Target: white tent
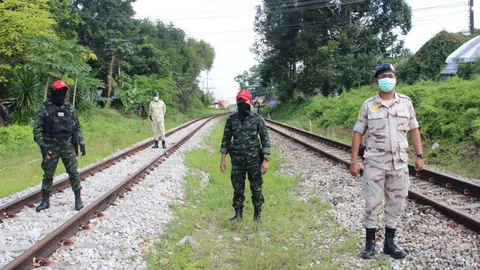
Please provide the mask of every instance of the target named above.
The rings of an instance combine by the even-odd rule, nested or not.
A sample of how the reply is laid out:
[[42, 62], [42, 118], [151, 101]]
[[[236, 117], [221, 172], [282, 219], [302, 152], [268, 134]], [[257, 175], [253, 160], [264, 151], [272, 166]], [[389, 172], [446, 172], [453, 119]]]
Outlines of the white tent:
[[441, 75], [441, 79], [446, 79], [446, 77], [453, 76], [457, 73], [460, 64], [463, 63], [476, 62], [480, 56], [480, 36], [476, 36], [478, 37], [473, 38], [464, 44], [456, 50], [449, 56], [447, 58], [445, 62], [447, 63], [447, 67], [442, 71]]

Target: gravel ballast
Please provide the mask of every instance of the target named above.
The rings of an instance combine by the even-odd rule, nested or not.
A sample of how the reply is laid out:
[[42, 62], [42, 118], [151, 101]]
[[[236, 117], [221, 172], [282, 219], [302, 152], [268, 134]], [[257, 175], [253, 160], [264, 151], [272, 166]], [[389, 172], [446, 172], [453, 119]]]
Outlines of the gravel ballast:
[[[477, 240], [478, 234], [457, 223], [452, 223], [451, 220], [430, 207], [408, 200], [406, 208], [402, 216], [396, 239], [397, 244], [410, 253], [404, 260], [394, 262], [394, 269], [480, 269], [480, 246]], [[364, 247], [364, 230], [362, 222], [364, 207], [364, 200], [361, 193], [361, 178], [351, 176], [344, 166], [334, 166], [329, 160], [319, 157], [312, 152], [275, 132], [270, 131], [273, 147], [280, 151], [282, 158], [284, 162], [276, 174], [280, 175], [301, 176], [301, 181], [297, 189], [298, 199], [307, 200], [316, 195], [326, 202], [330, 202], [333, 207], [331, 212], [342, 227], [360, 236], [361, 240], [358, 244], [358, 255]], [[342, 258], [345, 264], [354, 268], [367, 268], [370, 262], [366, 262], [357, 255], [349, 258]], [[380, 231], [377, 235], [377, 252], [382, 250], [384, 229], [384, 223], [379, 224]], [[379, 218], [383, 223], [383, 215]]]
[[[50, 199], [51, 207], [44, 211], [37, 213], [34, 208], [26, 208], [14, 218], [4, 220], [0, 227], [0, 267], [8, 263], [32, 245], [77, 213], [73, 208], [74, 196], [72, 190], [68, 189], [63, 192], [53, 194]], [[115, 165], [87, 178], [82, 184], [82, 197], [85, 207], [122, 181], [129, 175], [166, 151], [162, 148], [156, 149], [148, 148], [132, 156], [120, 161]], [[144, 193], [154, 194], [152, 187], [139, 185], [134, 188], [144, 191], [139, 204], [146, 209], [151, 205], [158, 204], [157, 199], [163, 201], [171, 197], [176, 200], [177, 186], [168, 187], [164, 190], [165, 197], [160, 193], [156, 194], [154, 199]], [[131, 214], [132, 221], [126, 221], [130, 215], [125, 215], [126, 211], [120, 210], [121, 215], [116, 222], [116, 216], [105, 216], [108, 225], [118, 228], [124, 227], [129, 228], [130, 224], [137, 224], [136, 215]], [[167, 138], [167, 147], [177, 142], [204, 122], [206, 120], [202, 120], [173, 134]], [[169, 168], [170, 171], [175, 172], [177, 177], [182, 176], [182, 171], [177, 169], [181, 167], [180, 165], [173, 169], [174, 164], [179, 162], [178, 158], [179, 154], [175, 154], [168, 159], [166, 163], [158, 168]], [[113, 253], [117, 252], [102, 244], [102, 241], [97, 241], [92, 238], [88, 241], [104, 247]], [[2, 202], [2, 203], [31, 192], [31, 189], [12, 196]], [[170, 179], [158, 169], [154, 171], [158, 177], [162, 176], [162, 179]], [[116, 206], [120, 209], [129, 203], [127, 199], [122, 199], [122, 205]], [[192, 140], [200, 135], [195, 135], [187, 144], [182, 147], [182, 151], [190, 145]], [[162, 203], [162, 209], [156, 209], [161, 213], [167, 211]], [[135, 196], [134, 192], [126, 193], [126, 197]], [[149, 217], [153, 210], [143, 214]], [[92, 222], [104, 222], [101, 218]], [[203, 133], [205, 127], [196, 134]], [[151, 226], [150, 230], [155, 230], [156, 226]], [[118, 237], [118, 232], [112, 235]], [[88, 263], [88, 259], [82, 261]], [[138, 224], [149, 224], [142, 222]], [[131, 232], [137, 230], [133, 228]], [[211, 125], [212, 120], [207, 126]]]

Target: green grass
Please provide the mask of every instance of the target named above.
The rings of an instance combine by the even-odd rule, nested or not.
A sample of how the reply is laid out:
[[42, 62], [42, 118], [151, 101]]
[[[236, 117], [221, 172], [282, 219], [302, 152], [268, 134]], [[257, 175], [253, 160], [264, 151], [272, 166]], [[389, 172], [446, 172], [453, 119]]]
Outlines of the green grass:
[[[117, 151], [149, 137], [153, 136], [150, 124], [148, 120], [144, 120], [136, 116], [123, 117], [118, 111], [106, 109], [95, 109], [93, 114], [86, 118], [82, 116], [80, 120], [83, 127], [83, 134], [86, 141], [86, 145], [87, 155], [78, 159], [79, 169], [97, 161]], [[43, 172], [40, 166], [41, 161], [36, 159], [41, 159], [40, 151], [37, 145], [33, 140], [32, 126], [14, 126], [8, 127], [0, 127], [0, 165], [0, 199], [11, 194], [40, 183], [43, 175]], [[167, 116], [165, 128], [169, 130], [186, 122], [192, 119], [194, 115], [189, 116], [183, 115]], [[60, 161], [57, 168], [56, 175], [66, 172], [61, 161]], [[32, 161], [33, 162], [19, 168], [12, 168]], [[206, 113], [197, 113], [196, 118]]]
[[[357, 256], [360, 238], [340, 228], [333, 216], [329, 214], [330, 204], [321, 202], [320, 198], [313, 198], [306, 202], [297, 200], [295, 196], [295, 189], [299, 179], [274, 174], [283, 161], [276, 151], [272, 155], [269, 171], [264, 178], [263, 190], [265, 198], [262, 214], [263, 224], [259, 225], [253, 222], [253, 209], [248, 183], [246, 187], [244, 217], [243, 222], [231, 224], [225, 221], [233, 216], [232, 199], [233, 190], [231, 186], [229, 173], [222, 174], [219, 169], [220, 154], [218, 152], [223, 129], [223, 123], [215, 127], [210, 135], [206, 137], [204, 144], [206, 149], [193, 150], [186, 155], [186, 165], [191, 169], [191, 173], [187, 178], [186, 196], [184, 202], [174, 205], [175, 217], [166, 233], [155, 245], [148, 255], [151, 269], [295, 269], [299, 268], [316, 269], [346, 269], [341, 258]], [[178, 242], [187, 235], [193, 237], [199, 244], [198, 248], [190, 245], [178, 246]], [[210, 174], [209, 183], [202, 189], [200, 171]], [[232, 165], [228, 162], [229, 171]], [[333, 258], [339, 259], [332, 263]], [[240, 238], [238, 242], [233, 238]], [[345, 241], [338, 241], [341, 237]]]

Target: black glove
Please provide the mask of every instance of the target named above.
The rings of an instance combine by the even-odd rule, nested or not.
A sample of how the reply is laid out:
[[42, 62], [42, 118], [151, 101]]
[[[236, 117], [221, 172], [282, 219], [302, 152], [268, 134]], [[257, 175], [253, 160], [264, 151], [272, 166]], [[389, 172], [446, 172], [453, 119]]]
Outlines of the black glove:
[[78, 157], [78, 144], [73, 144], [74, 149], [76, 157], [77, 155]]
[[48, 154], [49, 156], [49, 152], [45, 144], [41, 144], [40, 146], [41, 150], [42, 158], [45, 158]]
[[152, 120], [153, 122], [151, 114], [149, 117], [151, 122]]
[[86, 151], [85, 144], [80, 144], [80, 149], [83, 157], [84, 156], [86, 155]]

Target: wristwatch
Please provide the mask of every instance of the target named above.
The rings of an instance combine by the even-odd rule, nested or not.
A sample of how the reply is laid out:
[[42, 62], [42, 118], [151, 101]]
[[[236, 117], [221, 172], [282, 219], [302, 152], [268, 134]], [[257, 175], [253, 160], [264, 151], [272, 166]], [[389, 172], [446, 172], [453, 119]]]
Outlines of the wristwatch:
[[417, 158], [424, 159], [424, 154], [417, 154], [416, 156]]
[[267, 157], [265, 157], [262, 159], [268, 162], [269, 160], [269, 158]]

